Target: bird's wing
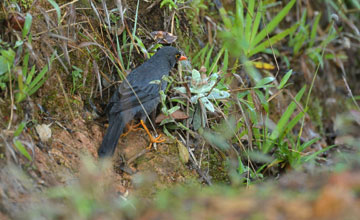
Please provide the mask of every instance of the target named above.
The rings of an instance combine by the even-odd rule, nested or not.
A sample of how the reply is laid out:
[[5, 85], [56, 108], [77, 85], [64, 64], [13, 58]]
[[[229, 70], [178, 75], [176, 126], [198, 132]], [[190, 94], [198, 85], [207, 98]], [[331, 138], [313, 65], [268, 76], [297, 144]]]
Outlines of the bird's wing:
[[110, 114], [111, 114], [124, 111], [135, 107], [140, 106], [139, 101], [140, 99], [141, 103], [146, 103], [155, 99], [159, 98], [159, 85], [155, 84], [139, 85], [136, 84], [132, 86], [133, 90], [130, 87], [125, 81], [119, 88], [117, 92], [115, 93], [118, 93], [116, 98], [115, 99], [110, 101], [112, 106], [111, 105]]
[[[155, 62], [150, 60], [145, 63], [132, 71], [127, 77], [127, 80], [123, 81], [111, 99], [109, 104], [110, 106], [109, 113], [115, 113], [127, 110], [135, 107], [140, 106], [139, 101], [140, 99], [142, 104], [159, 98], [159, 85], [151, 82], [157, 80], [161, 80], [161, 88], [162, 90], [166, 88], [167, 83], [161, 79], [162, 76], [168, 74], [170, 70], [169, 66], [165, 63], [161, 62]], [[133, 94], [135, 93], [137, 97]]]

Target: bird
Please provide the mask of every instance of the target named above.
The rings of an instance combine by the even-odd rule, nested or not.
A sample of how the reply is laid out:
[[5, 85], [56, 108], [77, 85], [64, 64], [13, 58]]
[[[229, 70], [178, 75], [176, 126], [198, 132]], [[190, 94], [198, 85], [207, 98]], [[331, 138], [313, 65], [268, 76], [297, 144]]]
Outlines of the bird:
[[[114, 154], [118, 141], [126, 125], [133, 119], [140, 119], [141, 124], [150, 137], [150, 143], [160, 143], [160, 136], [156, 138], [152, 137], [144, 123], [148, 114], [155, 111], [160, 101], [160, 89], [164, 91], [168, 83], [163, 78], [163, 76], [168, 76], [171, 70], [179, 60], [187, 60], [186, 56], [183, 56], [177, 48], [170, 46], [164, 46], [157, 51], [151, 58], [130, 72], [114, 93], [111, 98], [105, 109], [109, 120], [109, 125], [106, 131], [101, 144], [98, 150], [98, 154], [99, 158], [110, 157]], [[160, 80], [160, 83], [153, 83], [157, 80]]]

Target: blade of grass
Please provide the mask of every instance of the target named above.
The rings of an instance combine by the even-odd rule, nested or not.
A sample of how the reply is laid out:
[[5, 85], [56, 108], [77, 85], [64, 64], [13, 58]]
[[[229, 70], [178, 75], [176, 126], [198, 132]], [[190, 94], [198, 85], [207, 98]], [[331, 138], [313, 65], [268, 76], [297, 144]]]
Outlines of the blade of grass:
[[332, 148], [336, 146], [337, 145], [332, 145], [330, 146], [329, 146], [318, 151], [308, 156], [305, 156], [301, 158], [304, 163], [309, 162], [311, 160], [315, 159], [316, 157], [317, 156], [322, 153], [327, 151]]
[[29, 161], [32, 161], [32, 157], [30, 155], [27, 151], [23, 144], [18, 140], [16, 140], [15, 139], [14, 144], [18, 150], [19, 150], [21, 154], [25, 156]]
[[250, 31], [251, 29], [254, 17], [254, 11], [255, 1], [253, 0], [249, 0], [248, 3], [246, 18], [245, 23], [246, 21], [245, 28], [245, 38], [247, 42], [250, 42], [251, 31]]
[[257, 9], [256, 16], [254, 21], [252, 30], [250, 39], [249, 40], [251, 46], [252, 42], [255, 38], [258, 32], [259, 27], [261, 19], [262, 13], [262, 1], [260, 1], [258, 6]]
[[58, 25], [60, 25], [61, 19], [61, 10], [58, 4], [53, 0], [48, 0], [48, 1], [54, 8], [56, 10], [57, 16]]
[[289, 70], [284, 76], [281, 81], [278, 87], [277, 86], [277, 90], [278, 88], [279, 90], [283, 88], [289, 79], [292, 74], [292, 70]]
[[[270, 140], [271, 141], [266, 140], [268, 141], [264, 144], [263, 152], [266, 153], [270, 151], [273, 145], [272, 142], [276, 140], [282, 133], [286, 127], [285, 127], [294, 111], [295, 110], [297, 105], [296, 104], [294, 101], [292, 101], [287, 108], [278, 122], [275, 129], [271, 134], [269, 138]], [[297, 94], [294, 99], [298, 102], [300, 101], [306, 89], [306, 84]]]
[[289, 12], [290, 10], [296, 2], [296, 0], [291, 0], [269, 23], [269, 24], [266, 25], [266, 29], [263, 29], [255, 38], [252, 45], [256, 45], [264, 39], [268, 33], [272, 32], [278, 25], [282, 20]]
[[208, 71], [209, 69], [209, 65], [213, 49], [214, 49], [214, 46], [212, 46], [208, 52], [207, 53], [207, 54], [204, 65], [205, 66]]
[[272, 37], [268, 40], [266, 40], [262, 43], [255, 47], [254, 49], [250, 50], [250, 52], [248, 56], [250, 57], [264, 50], [270, 46], [283, 39], [288, 35], [296, 30], [299, 25], [300, 24], [295, 24], [295, 25]]
[[313, 25], [310, 35], [310, 39], [309, 46], [310, 48], [313, 47], [315, 41], [317, 28], [321, 17], [321, 11], [320, 13], [316, 15]]
[[25, 17], [25, 21], [24, 26], [22, 32], [22, 38], [24, 39], [29, 32], [30, 32], [32, 21], [32, 17], [30, 13], [27, 13]]

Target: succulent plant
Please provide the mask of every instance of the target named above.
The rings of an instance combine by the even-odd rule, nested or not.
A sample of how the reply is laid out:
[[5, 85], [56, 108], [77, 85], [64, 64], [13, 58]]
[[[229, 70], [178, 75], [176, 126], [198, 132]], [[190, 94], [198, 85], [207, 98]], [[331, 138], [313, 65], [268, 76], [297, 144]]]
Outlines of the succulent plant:
[[[230, 95], [231, 94], [226, 91], [222, 91], [215, 87], [219, 76], [216, 72], [212, 74], [208, 77], [202, 77], [198, 70], [193, 69], [190, 84], [190, 91], [192, 95], [190, 99], [191, 102], [195, 104], [200, 100], [202, 104], [203, 103], [207, 110], [214, 112], [215, 110], [213, 104], [210, 100], [220, 99], [224, 99], [229, 97]], [[177, 88], [173, 88], [178, 92], [186, 94], [186, 88], [184, 87], [175, 87]]]

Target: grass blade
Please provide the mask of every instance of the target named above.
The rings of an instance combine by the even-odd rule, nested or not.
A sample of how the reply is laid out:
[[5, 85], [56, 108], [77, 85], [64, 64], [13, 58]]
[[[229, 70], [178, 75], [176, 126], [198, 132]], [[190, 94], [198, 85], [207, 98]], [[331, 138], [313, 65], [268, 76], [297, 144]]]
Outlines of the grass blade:
[[270, 46], [281, 40], [291, 33], [295, 31], [299, 25], [300, 24], [296, 24], [280, 33], [272, 37], [268, 40], [266, 40], [262, 43], [256, 47], [252, 50], [250, 52], [248, 56], [250, 57], [264, 50]]
[[289, 79], [292, 74], [292, 70], [289, 70], [282, 79], [278, 87], [277, 86], [277, 90], [278, 88], [279, 90], [283, 88]]
[[61, 19], [61, 10], [58, 4], [53, 0], [48, 0], [48, 1], [54, 8], [57, 14], [57, 17], [58, 25], [60, 25]]
[[254, 9], [255, 1], [253, 0], [249, 0], [249, 4], [247, 10], [246, 18], [245, 31], [245, 38], [247, 42], [250, 42], [251, 30], [250, 32], [253, 21], [254, 15]]
[[296, 2], [296, 0], [291, 0], [274, 18], [270, 23], [266, 25], [266, 28], [261, 31], [255, 38], [253, 42], [253, 45], [256, 45], [264, 39], [268, 33], [272, 32], [278, 25], [282, 20], [285, 17]]
[[30, 31], [32, 22], [32, 18], [31, 14], [27, 13], [25, 17], [25, 21], [23, 30], [22, 31], [22, 38], [24, 39]]
[[[275, 129], [271, 134], [269, 138], [270, 140], [265, 143], [264, 145], [263, 152], [266, 153], [271, 149], [273, 144], [272, 144], [284, 131], [285, 127], [291, 116], [296, 108], [296, 104], [293, 100], [289, 105], [277, 124]], [[297, 94], [294, 99], [298, 102], [300, 101], [306, 89], [306, 84]]]

